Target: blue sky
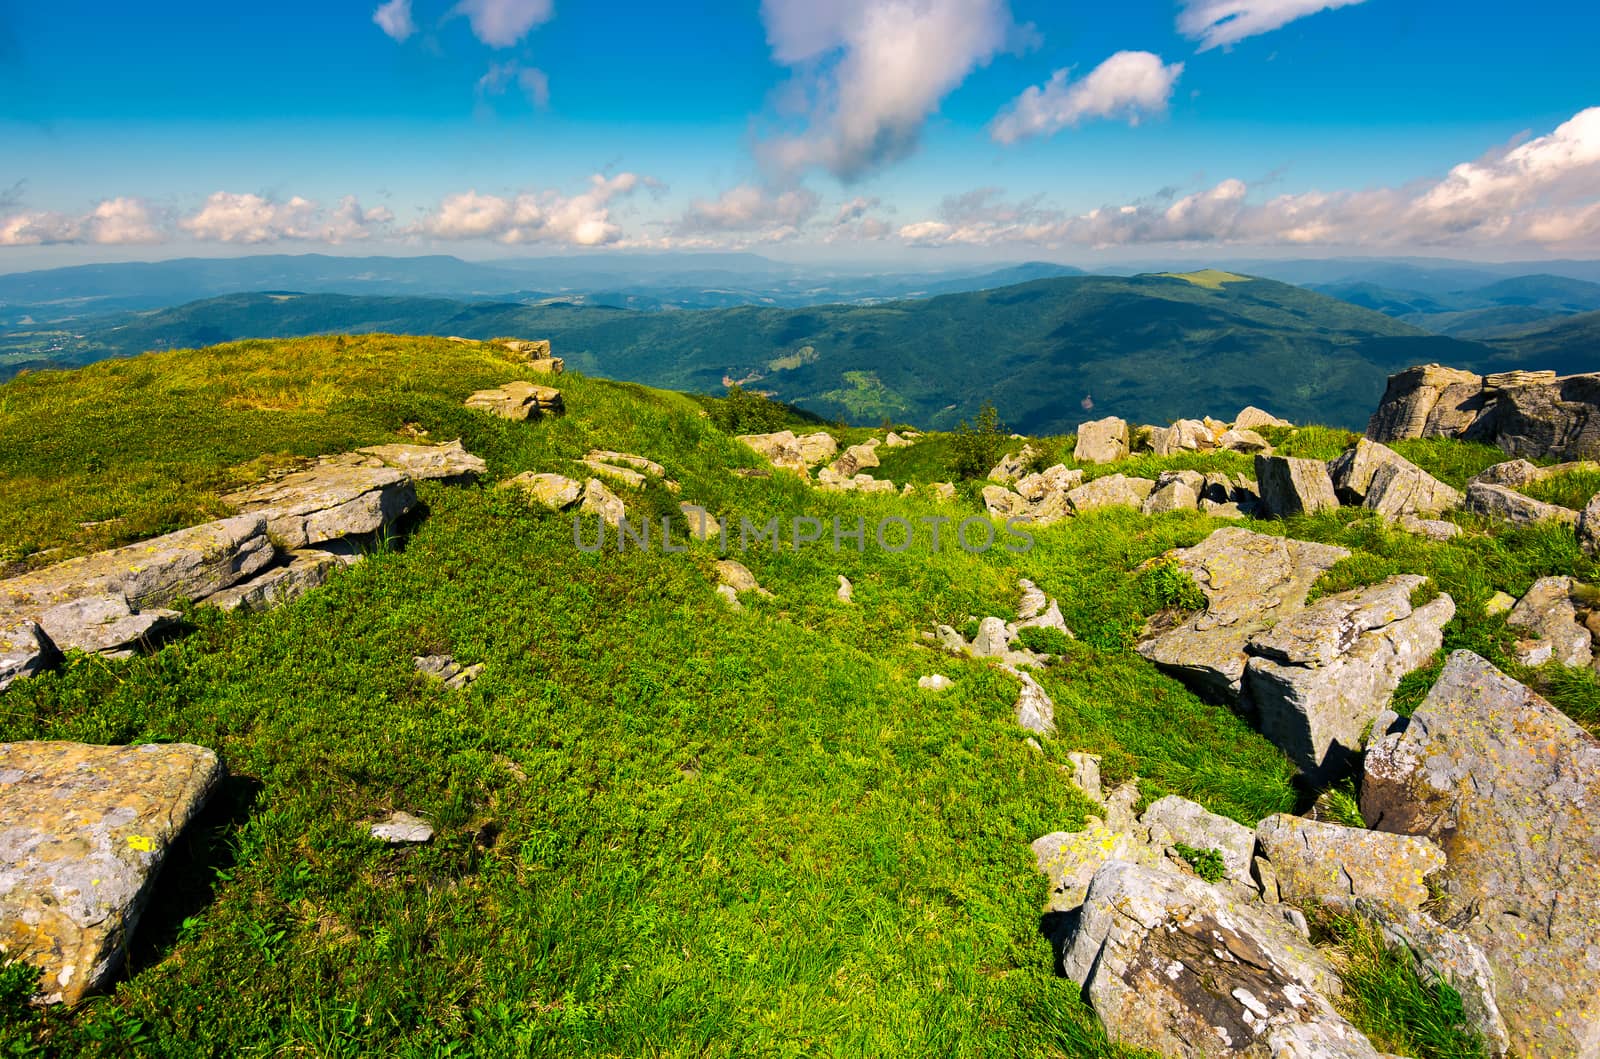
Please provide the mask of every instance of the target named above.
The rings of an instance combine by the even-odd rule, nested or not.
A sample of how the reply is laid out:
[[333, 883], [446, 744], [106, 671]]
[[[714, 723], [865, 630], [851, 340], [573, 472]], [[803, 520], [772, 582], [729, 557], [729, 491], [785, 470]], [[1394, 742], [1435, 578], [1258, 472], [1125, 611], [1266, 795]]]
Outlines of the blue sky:
[[400, 0], [259, 5], [0, 2], [0, 267], [24, 268], [85, 261], [257, 252], [448, 253], [479, 257], [620, 249], [750, 248], [793, 258], [1049, 258], [1072, 261], [1167, 255], [1393, 253], [1495, 258], [1593, 255], [1600, 250], [1600, 5], [1531, 0], [1513, 9], [1472, 0], [1180, 0], [1073, 5], [1029, 0], [770, 0], [580, 4], [567, 0]]

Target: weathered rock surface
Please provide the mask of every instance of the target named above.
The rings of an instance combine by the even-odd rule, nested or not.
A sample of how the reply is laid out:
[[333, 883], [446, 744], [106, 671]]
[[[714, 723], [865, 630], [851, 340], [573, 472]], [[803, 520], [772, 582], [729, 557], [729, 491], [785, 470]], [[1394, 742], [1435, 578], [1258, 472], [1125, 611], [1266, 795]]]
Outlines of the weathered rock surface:
[[1569, 575], [1539, 579], [1511, 610], [1506, 619], [1509, 626], [1528, 631], [1550, 644], [1553, 658], [1564, 665], [1576, 667], [1589, 665], [1594, 658], [1590, 631], [1580, 622], [1577, 610], [1572, 600], [1574, 581]]
[[1379, 442], [1411, 437], [1457, 437], [1492, 442], [1510, 455], [1532, 459], [1546, 458], [1595, 459], [1600, 453], [1600, 372], [1559, 377], [1553, 372], [1512, 371], [1483, 376], [1429, 364], [1391, 376], [1383, 401], [1369, 423], [1367, 434]]
[[0, 691], [4, 691], [17, 679], [36, 676], [52, 668], [58, 657], [58, 652], [36, 621], [18, 618], [0, 618]]
[[1272, 865], [1281, 900], [1298, 905], [1315, 902], [1344, 911], [1355, 911], [1359, 901], [1374, 902], [1396, 913], [1416, 911], [1430, 896], [1424, 879], [1446, 867], [1444, 850], [1425, 837], [1396, 835], [1280, 814], [1263, 819], [1255, 831], [1263, 854]]
[[1493, 465], [1473, 477], [1470, 481], [1504, 486], [1516, 490], [1539, 480], [1542, 476], [1541, 469], [1525, 459], [1516, 459]]
[[1600, 493], [1590, 500], [1581, 513], [1577, 526], [1577, 536], [1580, 544], [1587, 553], [1594, 554], [1600, 551]]
[[1145, 502], [1143, 510], [1146, 515], [1155, 515], [1176, 511], [1197, 510], [1199, 506], [1199, 498], [1192, 486], [1181, 480], [1175, 480], [1159, 486], [1153, 491]]
[[1217, 447], [1225, 450], [1249, 454], [1270, 454], [1273, 450], [1271, 444], [1257, 432], [1249, 429], [1234, 428], [1225, 431], [1216, 438]]
[[1129, 861], [1136, 856], [1136, 844], [1129, 834], [1114, 830], [1092, 816], [1084, 829], [1074, 832], [1056, 832], [1042, 836], [1031, 843], [1037, 869], [1049, 879], [1049, 895], [1046, 907], [1047, 912], [1071, 912], [1082, 906], [1090, 884], [1101, 867], [1111, 860]]
[[1457, 524], [1447, 521], [1421, 518], [1415, 515], [1403, 514], [1394, 523], [1400, 530], [1438, 542], [1446, 541], [1462, 534], [1462, 528]]
[[1489, 403], [1482, 391], [1482, 378], [1474, 373], [1431, 364], [1405, 370], [1389, 377], [1385, 393], [1365, 432], [1369, 438], [1381, 442], [1425, 437], [1468, 436], [1468, 431], [1484, 413]]
[[525, 472], [503, 482], [505, 487], [520, 489], [532, 500], [542, 506], [557, 511], [564, 510], [578, 503], [584, 497], [584, 488], [579, 482], [558, 474], [534, 472]]
[[1018, 453], [1005, 455], [987, 475], [989, 480], [1006, 484], [1013, 482], [1024, 475], [1029, 464], [1037, 457], [1038, 453], [1029, 444], [1025, 444]]
[[1442, 628], [1455, 614], [1454, 602], [1445, 594], [1414, 610], [1409, 597], [1426, 579], [1418, 576], [1394, 576], [1381, 583], [1333, 595], [1281, 619], [1273, 627], [1252, 635], [1245, 649], [1251, 656], [1243, 682], [1243, 699], [1256, 715], [1262, 732], [1316, 782], [1349, 770], [1362, 748], [1362, 735], [1389, 703], [1402, 677], [1428, 663], [1442, 644]]
[[1410, 953], [1417, 972], [1424, 981], [1443, 981], [1455, 989], [1461, 1000], [1468, 1027], [1479, 1033], [1493, 1056], [1505, 1056], [1510, 1048], [1510, 1035], [1500, 1009], [1495, 989], [1493, 969], [1481, 948], [1465, 935], [1442, 925], [1423, 912], [1397, 913], [1393, 908], [1358, 900], [1355, 905], [1360, 913], [1378, 924], [1387, 942]]
[[247, 581], [206, 598], [205, 604], [229, 612], [260, 613], [285, 604], [326, 583], [333, 571], [346, 564], [342, 557], [321, 549], [309, 548], [288, 553], [287, 561], [264, 570]]
[[116, 658], [130, 657], [165, 632], [175, 627], [181, 616], [176, 612], [155, 607], [135, 612], [120, 592], [97, 596], [87, 596], [56, 605], [39, 614], [38, 623], [52, 643], [62, 650], [74, 649]]
[[412, 510], [417, 504], [414, 483], [406, 473], [390, 467], [353, 466], [333, 460], [221, 498], [244, 514], [258, 514], [267, 520], [267, 532], [290, 549], [303, 548], [310, 544], [375, 533]]
[[1168, 553], [1180, 570], [1190, 575], [1208, 599], [1207, 609], [1178, 626], [1145, 640], [1138, 649], [1143, 656], [1213, 700], [1236, 702], [1248, 659], [1245, 646], [1253, 636], [1302, 608], [1311, 586], [1324, 571], [1351, 553], [1343, 548], [1254, 533], [1239, 527], [1220, 528], [1197, 546]]
[[186, 744], [110, 747], [58, 742], [0, 743], [0, 947], [7, 960], [20, 959], [44, 971], [43, 994], [48, 1001], [73, 1003], [89, 992], [104, 987], [118, 967], [171, 842], [201, 808], [224, 773], [213, 751]]
[[789, 430], [779, 432], [753, 435], [741, 435], [735, 438], [753, 449], [776, 467], [806, 474], [810, 466], [836, 453], [837, 444], [830, 434], [820, 433], [799, 437]]
[[466, 399], [465, 407], [487, 412], [498, 417], [520, 422], [543, 415], [559, 415], [565, 410], [560, 390], [519, 380], [507, 383], [497, 388], [475, 392]]
[[426, 821], [404, 811], [394, 811], [386, 819], [369, 825], [369, 832], [373, 838], [391, 845], [421, 844], [430, 842], [434, 835], [434, 829]]
[[874, 438], [863, 443], [849, 447], [827, 467], [837, 478], [846, 479], [852, 478], [867, 468], [881, 466], [875, 450], [880, 442]]
[[1081, 513], [1108, 506], [1124, 506], [1140, 510], [1155, 488], [1154, 480], [1112, 474], [1085, 483], [1067, 492], [1066, 497], [1074, 512]]
[[1221, 855], [1225, 869], [1225, 878], [1253, 892], [1256, 888], [1251, 876], [1253, 858], [1257, 840], [1255, 831], [1231, 819], [1209, 811], [1199, 804], [1177, 796], [1167, 796], [1152, 803], [1139, 818], [1138, 825], [1151, 845], [1164, 850], [1180, 842], [1197, 849], [1217, 849]]
[[1339, 994], [1338, 980], [1312, 947], [1285, 924], [1230, 901], [1202, 881], [1113, 859], [1097, 871], [1088, 889], [1079, 924], [1066, 950], [1062, 969], [1077, 983], [1114, 1041], [1173, 1057], [1306, 1056], [1376, 1059], [1378, 1054], [1364, 1036], [1334, 1010], [1326, 996]]
[[1515, 1052], [1522, 1055], [1594, 1056], [1600, 1048], [1600, 871], [1600, 813], [1600, 742], [1532, 692], [1468, 651], [1452, 654], [1436, 684], [1403, 731], [1384, 737], [1368, 752], [1360, 806], [1369, 825], [1393, 833], [1427, 836], [1444, 848], [1450, 864], [1437, 878], [1450, 899], [1450, 923], [1483, 949], [1494, 971], [1496, 989]]
[[1129, 424], [1119, 417], [1108, 417], [1100, 420], [1083, 423], [1078, 427], [1074, 458], [1077, 462], [1108, 463], [1127, 458], [1130, 450]]
[[583, 513], [597, 516], [612, 527], [618, 527], [626, 515], [626, 508], [622, 500], [618, 497], [599, 480], [592, 478], [585, 482], [580, 509]]
[[1021, 689], [1013, 711], [1016, 722], [1022, 727], [1039, 735], [1051, 735], [1055, 733], [1054, 714], [1054, 702], [1041, 685], [1029, 674], [1008, 664], [1002, 667], [1021, 682]]
[[394, 444], [367, 447], [356, 450], [357, 454], [378, 460], [381, 464], [403, 471], [413, 480], [437, 480], [459, 483], [475, 480], [485, 472], [486, 464], [482, 459], [466, 451], [458, 439], [442, 445], [420, 445]]
[[1316, 513], [1337, 508], [1339, 504], [1326, 464], [1319, 460], [1257, 455], [1255, 459], [1255, 472], [1265, 513], [1277, 517]]
[[522, 354], [530, 359], [542, 359], [551, 357], [552, 345], [550, 340], [536, 340], [508, 339], [501, 343], [502, 347], [511, 352]]
[[736, 593], [751, 592], [769, 596], [772, 594], [761, 587], [753, 573], [740, 562], [730, 559], [723, 559], [715, 562], [714, 567], [719, 583], [733, 589]]
[[719, 520], [704, 507], [686, 501], [679, 504], [680, 510], [688, 522], [691, 538], [701, 542], [711, 541], [722, 534], [722, 526]]
[[1239, 412], [1233, 423], [1233, 428], [1239, 430], [1259, 430], [1263, 427], [1292, 427], [1291, 423], [1254, 406], [1248, 406]]
[[1526, 524], [1544, 521], [1553, 521], [1576, 526], [1580, 514], [1569, 509], [1529, 498], [1507, 487], [1483, 482], [1469, 483], [1464, 503], [1467, 510], [1486, 517], [1518, 524]]
[[453, 656], [446, 654], [413, 657], [414, 668], [420, 673], [440, 681], [453, 690], [462, 690], [474, 682], [486, 667], [483, 663], [465, 666], [457, 662]]

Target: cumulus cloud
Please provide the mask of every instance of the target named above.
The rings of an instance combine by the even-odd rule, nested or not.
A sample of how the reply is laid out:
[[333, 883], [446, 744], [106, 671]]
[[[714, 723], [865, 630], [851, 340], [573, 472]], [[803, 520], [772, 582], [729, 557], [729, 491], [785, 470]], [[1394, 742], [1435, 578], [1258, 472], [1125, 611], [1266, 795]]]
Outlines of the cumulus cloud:
[[455, 13], [466, 16], [474, 35], [483, 43], [496, 48], [506, 48], [514, 46], [536, 27], [550, 20], [554, 15], [553, 0], [462, 0], [453, 9]]
[[1165, 64], [1159, 56], [1145, 51], [1122, 51], [1110, 56], [1080, 81], [1069, 82], [1070, 70], [1057, 70], [1046, 85], [1029, 87], [997, 117], [989, 129], [994, 140], [1006, 145], [1031, 136], [1049, 135], [1090, 118], [1123, 119], [1136, 126], [1143, 116], [1165, 113], [1175, 85], [1184, 68], [1184, 63]]
[[282, 241], [308, 241], [334, 243], [366, 239], [392, 221], [393, 215], [385, 208], [363, 209], [353, 196], [344, 198], [331, 210], [325, 210], [316, 202], [297, 195], [282, 202], [251, 193], [219, 192], [210, 195], [201, 209], [178, 222], [178, 227], [195, 240], [240, 244], [258, 244]]
[[446, 240], [492, 239], [505, 244], [545, 242], [577, 246], [600, 246], [619, 242], [623, 233], [610, 216], [610, 203], [650, 183], [634, 174], [624, 173], [611, 177], [594, 174], [586, 191], [569, 197], [556, 191], [525, 192], [509, 198], [470, 191], [448, 196], [417, 226], [417, 232]]
[[1297, 19], [1324, 11], [1358, 4], [1364, 0], [1183, 0], [1176, 27], [1183, 35], [1200, 42], [1199, 51], [1231, 45], [1247, 38], [1275, 30]]
[[931, 246], [1019, 243], [1108, 247], [1145, 244], [1218, 244], [1363, 247], [1533, 246], [1580, 251], [1600, 250], [1600, 106], [1582, 111], [1550, 133], [1491, 151], [1477, 160], [1457, 165], [1441, 178], [1390, 188], [1332, 192], [1312, 191], [1253, 200], [1248, 184], [1235, 178], [1169, 201], [1166, 196], [1070, 215], [1029, 202], [1008, 205], [994, 200], [991, 188], [947, 201], [937, 217], [901, 226], [897, 235], [908, 244]]
[[403, 42], [415, 33], [416, 27], [412, 15], [411, 0], [388, 0], [376, 9], [371, 19], [386, 34], [397, 42]]
[[547, 74], [537, 68], [525, 67], [515, 60], [501, 63], [493, 63], [477, 83], [477, 91], [480, 97], [504, 95], [515, 84], [532, 105], [541, 109], [547, 106], [549, 101], [549, 86]]
[[924, 124], [947, 95], [1021, 33], [1013, 22], [1005, 0], [762, 0], [762, 14], [774, 60], [795, 69], [810, 102], [806, 131], [776, 138], [765, 145], [766, 156], [782, 170], [791, 173], [819, 165], [845, 181], [856, 180], [883, 165], [909, 156], [917, 147]]
[[718, 233], [752, 233], [769, 242], [783, 241], [800, 235], [800, 229], [817, 213], [820, 203], [818, 196], [807, 188], [797, 188], [779, 191], [748, 184], [729, 189], [714, 200], [695, 200], [672, 228], [676, 236], [691, 236]]
[[120, 197], [102, 201], [89, 213], [77, 216], [47, 211], [27, 211], [0, 218], [0, 246], [30, 246], [75, 243], [106, 245], [152, 244], [163, 241], [164, 236], [144, 201], [134, 198]]

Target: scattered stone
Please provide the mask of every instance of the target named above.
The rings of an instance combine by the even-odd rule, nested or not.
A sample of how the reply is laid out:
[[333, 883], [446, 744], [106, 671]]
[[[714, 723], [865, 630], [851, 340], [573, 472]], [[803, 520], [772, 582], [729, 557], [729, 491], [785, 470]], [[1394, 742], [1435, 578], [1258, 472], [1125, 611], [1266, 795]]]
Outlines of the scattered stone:
[[1069, 469], [1063, 464], [1057, 464], [1043, 471], [1030, 474], [1018, 480], [1015, 486], [1016, 492], [1035, 506], [1040, 505], [1053, 496], [1064, 497], [1067, 492], [1082, 484], [1084, 476], [1082, 469]]
[[585, 483], [580, 510], [585, 513], [595, 515], [611, 526], [618, 527], [626, 515], [626, 508], [622, 500], [609, 490], [600, 480], [592, 478]]
[[552, 345], [549, 340], [530, 340], [508, 339], [500, 343], [502, 347], [511, 352], [523, 354], [531, 359], [551, 358]]
[[1207, 609], [1179, 626], [1146, 639], [1137, 649], [1143, 656], [1205, 696], [1231, 704], [1238, 699], [1247, 662], [1246, 645], [1253, 636], [1303, 607], [1311, 586], [1324, 571], [1351, 553], [1342, 548], [1250, 532], [1238, 526], [1218, 529], [1197, 546], [1168, 553], [1179, 569], [1191, 576], [1208, 600]]
[[1469, 651], [1452, 653], [1438, 681], [1403, 731], [1384, 737], [1368, 750], [1360, 807], [1369, 825], [1383, 831], [1428, 837], [1444, 848], [1449, 863], [1438, 879], [1449, 898], [1453, 925], [1483, 949], [1494, 971], [1496, 990], [1515, 1053], [1523, 1055], [1591, 1055], [1600, 1041], [1600, 992], [1595, 989], [1600, 912], [1600, 815], [1584, 808], [1600, 805], [1600, 742], [1552, 706]]
[[1361, 437], [1355, 445], [1328, 462], [1328, 470], [1337, 495], [1342, 502], [1352, 505], [1362, 504], [1365, 500], [1375, 474], [1379, 467], [1390, 464], [1406, 467], [1416, 466], [1387, 446]]
[[715, 586], [715, 592], [729, 608], [736, 612], [743, 611], [743, 606], [736, 591], [731, 585], [722, 584]]
[[616, 466], [600, 460], [587, 458], [579, 462], [589, 470], [603, 477], [608, 478], [629, 489], [643, 489], [648, 480], [645, 474], [630, 468]]
[[736, 439], [752, 448], [775, 466], [806, 475], [810, 466], [834, 456], [837, 450], [837, 441], [825, 431], [797, 437], [792, 431], [786, 430], [774, 433], [753, 435], [740, 435]]
[[526, 472], [504, 482], [503, 486], [521, 489], [535, 502], [549, 509], [559, 511], [568, 509], [579, 502], [584, 496], [584, 488], [576, 481], [561, 475], [550, 473]]
[[959, 495], [953, 483], [932, 482], [931, 488], [936, 499], [941, 502], [954, 502]]
[[1326, 464], [1319, 460], [1257, 455], [1255, 459], [1255, 471], [1261, 494], [1262, 506], [1267, 514], [1281, 518], [1301, 514], [1311, 514], [1337, 509], [1339, 504]]
[[476, 680], [485, 667], [482, 663], [462, 667], [451, 655], [430, 655], [414, 657], [414, 666], [419, 673], [437, 679], [453, 690], [462, 690]]
[[1445, 852], [1430, 839], [1348, 827], [1279, 813], [1260, 822], [1255, 832], [1263, 855], [1271, 862], [1281, 900], [1298, 906], [1314, 902], [1343, 911], [1355, 911], [1357, 901], [1371, 901], [1396, 911], [1416, 911], [1431, 897], [1424, 880], [1446, 867]]
[[1362, 749], [1363, 735], [1389, 703], [1403, 676], [1427, 664], [1442, 645], [1442, 628], [1455, 614], [1454, 602], [1445, 594], [1414, 610], [1409, 597], [1426, 580], [1419, 576], [1394, 576], [1376, 585], [1338, 593], [1280, 619], [1274, 626], [1253, 635], [1245, 648], [1251, 656], [1243, 682], [1243, 701], [1257, 714], [1262, 733], [1289, 756], [1315, 784], [1349, 770]]
[[475, 480], [486, 471], [486, 464], [482, 459], [466, 451], [458, 439], [442, 445], [418, 445], [394, 444], [367, 447], [356, 450], [356, 454], [376, 459], [382, 464], [402, 471], [413, 480], [436, 480], [458, 484]]
[[1201, 880], [1111, 859], [1095, 873], [1063, 960], [1064, 974], [1083, 987], [1085, 996], [1114, 1042], [1164, 1055], [1192, 1057], [1291, 1056], [1377, 1059], [1378, 1053], [1358, 1030], [1336, 1012], [1326, 997], [1339, 994], [1339, 980], [1310, 944], [1281, 920], [1232, 901]]
[[1005, 455], [987, 475], [989, 480], [1005, 484], [1013, 482], [1022, 477], [1028, 466], [1039, 455], [1030, 445], [1026, 443], [1018, 453]]
[[1054, 716], [1054, 704], [1051, 698], [1031, 675], [1008, 664], [1002, 667], [1023, 684], [1014, 709], [1014, 717], [1020, 726], [1038, 735], [1053, 735], [1055, 731]]
[[1210, 812], [1195, 802], [1176, 796], [1167, 796], [1151, 804], [1139, 818], [1139, 827], [1147, 833], [1149, 844], [1168, 850], [1180, 842], [1197, 849], [1217, 849], [1221, 855], [1225, 870], [1225, 878], [1253, 892], [1256, 888], [1251, 873], [1257, 838], [1255, 831], [1229, 818]]
[[1243, 519], [1249, 517], [1237, 503], [1221, 503], [1208, 499], [1202, 499], [1200, 503], [1200, 510], [1204, 513], [1213, 517], [1235, 519]]
[[845, 603], [849, 603], [853, 601], [853, 586], [849, 579], [843, 575], [838, 575], [838, 585], [836, 596], [839, 602]]
[[968, 652], [974, 657], [1004, 657], [1008, 651], [1012, 635], [1005, 622], [1001, 618], [991, 616], [983, 619]]
[[933, 674], [920, 677], [918, 681], [918, 687], [922, 689], [937, 692], [941, 692], [953, 686], [953, 681], [941, 674]]
[[1220, 449], [1248, 454], [1271, 454], [1274, 448], [1260, 434], [1253, 430], [1236, 428], [1224, 431], [1217, 439], [1217, 445]]
[[1492, 465], [1474, 477], [1471, 482], [1504, 486], [1514, 490], [1520, 489], [1539, 480], [1542, 476], [1540, 468], [1525, 459], [1517, 459]]
[[1490, 518], [1517, 524], [1527, 524], [1552, 520], [1575, 527], [1579, 519], [1579, 513], [1559, 506], [1534, 500], [1503, 486], [1478, 482], [1469, 484], [1464, 505], [1468, 511]]
[[426, 821], [403, 811], [395, 811], [383, 820], [369, 825], [369, 832], [373, 838], [391, 845], [422, 844], [429, 842], [434, 836], [434, 829]]
[[565, 412], [560, 390], [519, 380], [507, 383], [498, 388], [475, 392], [466, 399], [465, 407], [486, 412], [504, 419], [520, 422], [543, 415], [559, 415]]
[[1081, 752], [1071, 752], [1067, 756], [1072, 768], [1072, 782], [1079, 787], [1088, 798], [1097, 802], [1102, 800], [1101, 758], [1097, 755]]
[[732, 588], [736, 593], [751, 592], [770, 597], [772, 594], [760, 586], [752, 572], [740, 562], [730, 559], [716, 560], [714, 566], [719, 584]]
[[220, 498], [244, 514], [258, 514], [267, 520], [266, 531], [290, 550], [340, 538], [370, 534], [390, 525], [417, 505], [414, 483], [406, 473], [390, 467], [352, 466], [338, 462], [328, 462]]
[[1069, 491], [1066, 496], [1073, 510], [1080, 513], [1108, 506], [1125, 506], [1140, 510], [1155, 488], [1155, 482], [1149, 479], [1130, 477], [1119, 474], [1114, 474], [1092, 480]]
[[1464, 494], [1417, 468], [1385, 463], [1374, 472], [1364, 506], [1386, 520], [1392, 520], [1401, 516], [1430, 515], [1460, 507]]
[[1290, 422], [1274, 416], [1255, 406], [1248, 406], [1239, 412], [1234, 421], [1233, 428], [1237, 430], [1258, 430], [1264, 427], [1292, 427]]
[[561, 374], [564, 370], [564, 359], [556, 357], [542, 357], [529, 360], [525, 365], [530, 371], [541, 374], [549, 374], [554, 375]]
[[908, 447], [914, 443], [912, 441], [892, 431], [890, 431], [886, 436], [884, 443], [885, 447], [892, 448]]
[[1156, 489], [1145, 502], [1143, 510], [1146, 515], [1156, 515], [1176, 511], [1192, 511], [1198, 509], [1199, 499], [1194, 489], [1183, 481], [1175, 480]]
[[695, 541], [705, 542], [721, 537], [723, 528], [720, 522], [704, 507], [686, 501], [679, 504], [680, 510], [688, 522], [690, 535]]
[[1504, 591], [1496, 591], [1485, 605], [1484, 610], [1485, 615], [1490, 617], [1509, 612], [1517, 603], [1517, 599]]
[[1078, 428], [1073, 460], [1082, 463], [1109, 463], [1127, 458], [1130, 451], [1129, 423], [1118, 417], [1109, 417], [1081, 424]]
[[1163, 456], [1179, 455], [1186, 452], [1213, 451], [1217, 446], [1216, 433], [1201, 420], [1184, 419], [1176, 421], [1170, 428], [1152, 433], [1151, 444], [1156, 455]]
[[1531, 632], [1551, 646], [1551, 656], [1565, 666], [1577, 667], [1589, 665], [1593, 660], [1591, 634], [1581, 622], [1572, 600], [1574, 581], [1570, 576], [1545, 577], [1535, 582], [1524, 596], [1510, 611], [1507, 618], [1507, 625]]
[[844, 453], [828, 466], [828, 470], [841, 479], [850, 479], [858, 475], [864, 468], [881, 466], [875, 450], [879, 443], [877, 439], [870, 439], [865, 443], [848, 447]]
[[213, 751], [192, 745], [93, 746], [66, 742], [21, 742], [0, 745], [0, 946], [7, 960], [22, 960], [42, 970], [44, 1000], [73, 1004], [86, 994], [105, 987], [117, 969], [172, 841], [202, 808], [225, 772]]
[[629, 467], [649, 477], [660, 478], [664, 476], [664, 468], [658, 463], [641, 456], [608, 450], [595, 449], [586, 453], [584, 461]]
[[1404, 514], [1397, 519], [1395, 525], [1402, 531], [1437, 542], [1447, 541], [1461, 534], [1463, 529], [1457, 524], [1442, 520], [1421, 518], [1415, 515]]

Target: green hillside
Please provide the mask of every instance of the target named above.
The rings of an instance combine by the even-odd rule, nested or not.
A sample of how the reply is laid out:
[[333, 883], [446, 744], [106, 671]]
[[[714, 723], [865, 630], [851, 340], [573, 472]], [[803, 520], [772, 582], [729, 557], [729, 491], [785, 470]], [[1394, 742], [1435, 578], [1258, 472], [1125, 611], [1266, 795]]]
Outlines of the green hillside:
[[[126, 319], [59, 339], [58, 361], [70, 362], [234, 339], [375, 329], [416, 334], [536, 334], [550, 337], [571, 366], [595, 373], [693, 392], [720, 392], [726, 379], [737, 379], [829, 418], [872, 424], [887, 417], [947, 429], [992, 400], [1016, 430], [1043, 433], [1068, 431], [1085, 418], [1111, 415], [1160, 424], [1185, 415], [1227, 416], [1252, 403], [1291, 419], [1360, 427], [1380, 398], [1387, 373], [1430, 360], [1466, 366], [1493, 355], [1481, 346], [1435, 336], [1381, 314], [1276, 281], [1243, 278], [1203, 282], [1172, 276], [1053, 278], [987, 291], [871, 306], [833, 306], [799, 310], [752, 308], [654, 314], [606, 308], [314, 295], [237, 295]], [[0, 348], [17, 359], [37, 359], [46, 342], [12, 335]], [[777, 369], [807, 349], [803, 364]]]
[[1502, 356], [1533, 366], [1551, 369], [1566, 374], [1600, 370], [1600, 311], [1571, 316], [1555, 322], [1547, 322], [1504, 333], [1486, 343], [1502, 351]]
[[[1112, 507], [1040, 531], [1031, 553], [935, 548], [924, 524], [908, 551], [789, 549], [742, 556], [771, 594], [731, 613], [713, 593], [711, 544], [680, 554], [576, 550], [568, 517], [538, 512], [494, 483], [527, 470], [566, 472], [592, 447], [657, 459], [682, 486], [626, 493], [632, 513], [666, 515], [687, 499], [737, 519], [971, 516], [983, 511], [970, 482], [957, 500], [816, 492], [791, 476], [735, 477], [756, 460], [685, 395], [566, 373], [565, 417], [515, 424], [463, 409], [467, 393], [526, 373], [486, 347], [380, 335], [232, 344], [23, 376], [0, 388], [0, 557], [13, 571], [214, 516], [220, 493], [304, 457], [412, 437], [459, 438], [489, 466], [480, 486], [418, 485], [425, 510], [399, 538], [302, 600], [258, 617], [194, 610], [194, 635], [126, 662], [85, 656], [0, 694], [0, 740], [189, 741], [217, 749], [232, 777], [166, 872], [116, 991], [73, 1011], [31, 1011], [0, 989], [0, 1051], [7, 1055], [804, 1056], [824, 1055], [1117, 1056], [1072, 985], [1055, 976], [1039, 916], [1047, 888], [1027, 843], [1046, 832], [1080, 827], [1092, 807], [1060, 774], [1070, 750], [1101, 753], [1111, 783], [1138, 774], [1144, 801], [1176, 792], [1243, 822], [1310, 804], [1287, 759], [1232, 711], [1202, 701], [1132, 652], [1138, 629], [1173, 598], [1140, 564], [1228, 523], [1190, 511], [1151, 518]], [[1552, 573], [1600, 574], [1565, 528], [1493, 529], [1438, 544], [1385, 530], [1367, 511], [1252, 526], [1357, 549], [1324, 580], [1335, 589], [1404, 571], [1427, 574], [1459, 604], [1443, 648], [1471, 647], [1517, 675], [1503, 618], [1484, 614], [1490, 596]], [[930, 650], [919, 633], [976, 614], [1015, 614], [1019, 576], [1056, 598], [1077, 639], [1037, 678], [1055, 700], [1059, 736], [1032, 748], [1011, 717], [1017, 683], [992, 666]], [[1394, 963], [1351, 995], [1352, 1017], [1384, 1047], [1419, 1057], [1468, 1055], [1435, 997]], [[1458, 485], [1499, 454], [1470, 444], [1402, 444], [1404, 454]], [[398, 807], [435, 822], [431, 845], [393, 849], [367, 839], [361, 823]], [[881, 474], [916, 483], [948, 478], [947, 437], [887, 454]], [[1256, 284], [1230, 284], [1222, 296], [1179, 281], [1139, 281], [1197, 322]], [[418, 677], [411, 657], [444, 651], [487, 669], [464, 693]], [[1587, 670], [1539, 686], [1592, 728], [1600, 723], [1600, 693]], [[1245, 457], [1221, 454], [1093, 466], [1090, 476], [1185, 466], [1244, 471]], [[1275, 436], [1282, 452], [1327, 458], [1351, 439], [1339, 430], [1307, 429]], [[1096, 313], [1136, 312], [1124, 289], [1081, 283], [1073, 291]], [[1015, 327], [1057, 292], [1032, 284], [1006, 293]], [[1294, 309], [1245, 301], [1232, 311], [1285, 321]], [[917, 677], [937, 670], [956, 682], [943, 696], [919, 691]], [[912, 307], [872, 316], [885, 332], [911, 326]], [[971, 300], [952, 299], [939, 318], [958, 324]], [[855, 583], [853, 604], [834, 598], [839, 574]], [[1004, 365], [1010, 355], [988, 349], [967, 360]], [[1069, 441], [1037, 440], [1052, 459]]]

